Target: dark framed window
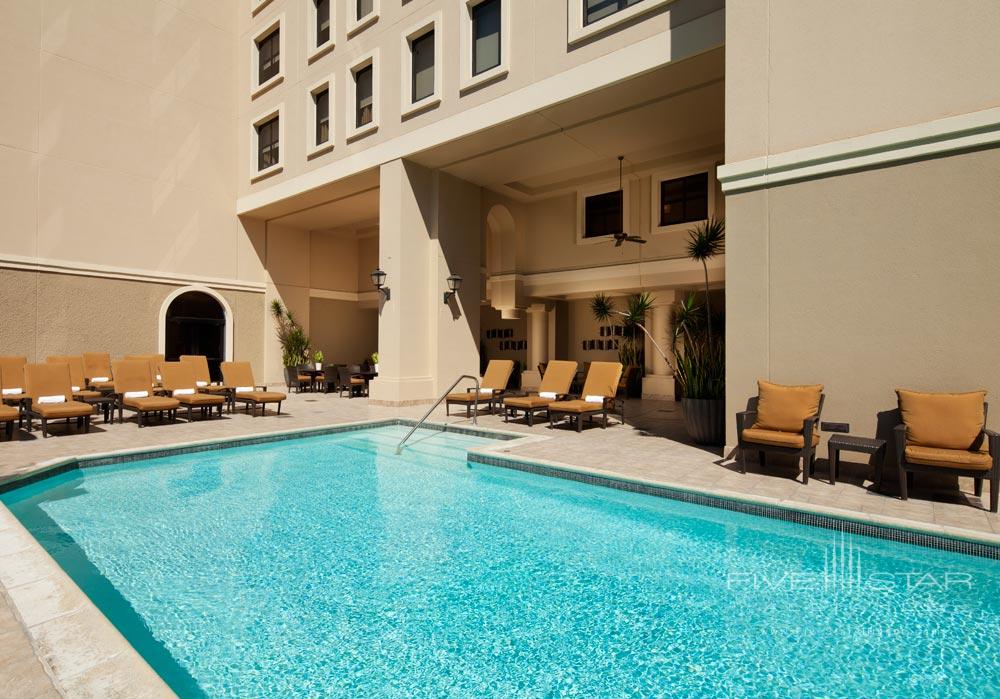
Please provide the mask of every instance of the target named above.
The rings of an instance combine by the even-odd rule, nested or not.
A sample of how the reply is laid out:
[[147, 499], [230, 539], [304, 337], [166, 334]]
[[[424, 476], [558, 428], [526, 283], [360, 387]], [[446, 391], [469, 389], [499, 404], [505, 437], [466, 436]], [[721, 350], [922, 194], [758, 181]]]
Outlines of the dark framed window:
[[615, 234], [623, 232], [623, 191], [618, 190], [586, 197], [584, 204], [584, 238], [591, 238]]
[[584, 25], [588, 25], [612, 15], [631, 6], [638, 4], [641, 0], [580, 0], [583, 2], [584, 16]]
[[322, 46], [330, 40], [330, 0], [314, 0], [316, 11], [316, 46]]
[[257, 168], [260, 171], [277, 164], [279, 160], [279, 117], [275, 116], [256, 126], [258, 159]]
[[328, 142], [330, 138], [329, 127], [330, 123], [329, 114], [329, 87], [314, 94], [316, 120], [315, 129], [315, 143], [318, 145]]
[[688, 176], [663, 181], [660, 185], [660, 206], [659, 225], [664, 226], [701, 221], [708, 218], [708, 173], [699, 173]]
[[435, 35], [433, 30], [411, 41], [412, 65], [412, 80], [411, 87], [413, 103], [430, 96], [434, 93], [434, 76], [435, 66], [434, 41]]
[[356, 18], [360, 20], [373, 12], [374, 6], [374, 0], [356, 0]]
[[263, 84], [268, 80], [278, 74], [280, 66], [280, 28], [277, 28], [257, 43], [258, 55], [258, 85]]
[[500, 65], [501, 61], [501, 0], [485, 0], [473, 7], [471, 12], [472, 28], [472, 75], [478, 75]]
[[373, 66], [369, 65], [356, 71], [354, 75], [356, 86], [356, 127], [361, 127], [370, 124], [373, 120]]

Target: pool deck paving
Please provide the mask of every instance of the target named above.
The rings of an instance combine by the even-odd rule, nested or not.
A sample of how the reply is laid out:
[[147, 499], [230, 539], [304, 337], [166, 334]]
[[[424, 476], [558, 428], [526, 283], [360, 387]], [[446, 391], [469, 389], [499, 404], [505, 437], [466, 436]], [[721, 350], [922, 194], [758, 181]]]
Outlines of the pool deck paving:
[[[840, 515], [995, 543], [1000, 542], [1000, 516], [988, 512], [988, 482], [982, 498], [974, 496], [971, 479], [919, 478], [908, 502], [898, 500], [895, 469], [886, 467], [886, 494], [875, 492], [868, 463], [844, 462], [836, 486], [826, 482], [827, 463], [821, 460], [807, 485], [791, 460], [774, 460], [763, 470], [751, 461], [746, 475], [720, 451], [694, 446], [686, 437], [678, 402], [628, 401], [623, 425], [612, 417], [610, 428], [588, 427], [580, 434], [563, 424], [550, 430], [541, 419], [530, 429], [522, 420], [506, 423], [501, 415], [480, 415], [479, 427], [530, 435], [532, 439], [502, 442], [489, 449], [499, 455], [568, 467], [608, 476], [700, 491], [822, 513]], [[169, 689], [4, 506], [0, 505], [0, 697], [84, 696], [171, 696]], [[0, 442], [0, 484], [40, 471], [68, 458], [351, 423], [394, 418], [418, 419], [427, 406], [391, 407], [372, 405], [367, 399], [305, 393], [290, 395], [279, 414], [253, 418], [240, 411], [216, 420], [155, 424], [139, 429], [133, 419], [123, 424], [95, 424], [87, 435], [57, 424], [49, 438], [18, 432], [13, 442]], [[471, 426], [463, 411], [446, 418], [443, 406], [429, 418], [435, 422]]]

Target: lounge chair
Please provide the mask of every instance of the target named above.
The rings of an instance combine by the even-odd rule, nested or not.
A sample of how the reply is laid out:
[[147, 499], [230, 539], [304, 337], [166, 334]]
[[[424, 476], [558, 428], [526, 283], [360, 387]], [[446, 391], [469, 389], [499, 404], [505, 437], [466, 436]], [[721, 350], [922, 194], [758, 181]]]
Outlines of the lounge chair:
[[[594, 362], [590, 363], [580, 399], [565, 401], [557, 401], [549, 404], [548, 409], [549, 427], [551, 428], [555, 419], [564, 416], [572, 423], [575, 417], [577, 432], [581, 432], [584, 416], [592, 423], [594, 415], [603, 414], [603, 428], [608, 427], [608, 415], [616, 406], [616, 395], [623, 368], [621, 362]], [[622, 422], [624, 422], [623, 414], [624, 406], [622, 402]]]
[[287, 397], [285, 393], [267, 391], [266, 385], [258, 384], [254, 381], [250, 362], [222, 362], [221, 367], [225, 384], [233, 387], [233, 400], [245, 403], [248, 410], [252, 410], [252, 414], [255, 418], [257, 405], [261, 407], [261, 416], [265, 415], [266, 403], [277, 403], [277, 414], [280, 414], [281, 404]]
[[0, 380], [4, 387], [0, 390], [1, 402], [16, 406], [20, 404], [25, 393], [24, 382], [24, 367], [27, 361], [25, 356], [0, 356]]
[[175, 398], [154, 395], [153, 378], [149, 362], [145, 360], [121, 360], [113, 364], [114, 390], [118, 397], [119, 420], [124, 422], [123, 413], [124, 409], [128, 409], [136, 413], [139, 428], [143, 428], [150, 414], [157, 414], [162, 418], [165, 413], [173, 423], [176, 419], [176, 412], [180, 404]]
[[203, 417], [210, 417], [214, 408], [218, 408], [218, 416], [222, 417], [222, 409], [228, 399], [222, 395], [198, 392], [193, 366], [187, 362], [165, 362], [160, 365], [163, 390], [187, 409], [187, 420], [192, 421], [195, 407], [199, 409]]
[[450, 415], [450, 405], [463, 405], [466, 410], [466, 417], [470, 417], [470, 409], [473, 404], [477, 405], [486, 402], [491, 413], [495, 402], [499, 403], [507, 388], [514, 366], [513, 360], [490, 360], [480, 383], [480, 387], [478, 395], [472, 387], [465, 393], [456, 393], [448, 394], [446, 398], [446, 415]]
[[899, 472], [901, 499], [908, 500], [908, 484], [914, 472], [937, 472], [973, 478], [975, 495], [981, 498], [984, 478], [990, 480], [990, 512], [997, 512], [1000, 492], [1000, 434], [985, 427], [988, 405], [985, 401], [986, 391], [950, 394], [946, 393], [926, 393], [897, 389], [898, 403], [903, 423], [895, 427], [894, 434]]
[[[4, 425], [7, 438], [13, 439], [14, 422], [17, 421], [19, 426], [22, 424], [22, 412], [20, 403], [16, 406], [6, 405], [0, 402], [0, 425]], [[3, 377], [3, 373], [0, 371], [0, 389], [4, 388]]]
[[516, 418], [519, 410], [526, 414], [528, 425], [533, 427], [533, 417], [536, 412], [547, 412], [549, 405], [566, 397], [576, 373], [578, 364], [574, 361], [557, 360], [548, 362], [537, 393], [525, 396], [512, 396], [503, 398], [504, 421], [508, 422], [510, 417]]
[[819, 422], [825, 397], [822, 384], [789, 386], [758, 380], [758, 396], [749, 400], [747, 410], [737, 413], [736, 417], [740, 468], [742, 473], [746, 473], [746, 452], [751, 449], [757, 451], [761, 466], [766, 466], [766, 452], [774, 452], [795, 455], [802, 463], [803, 483], [808, 483], [809, 476], [815, 464], [816, 449], [820, 441]]
[[52, 420], [65, 419], [68, 424], [71, 419], [76, 419], [78, 426], [82, 424], [85, 432], [89, 432], [90, 422], [93, 411], [93, 405], [72, 400], [72, 386], [69, 365], [58, 363], [30, 363], [25, 365], [25, 392], [30, 402], [26, 407], [28, 423], [28, 431], [32, 431], [32, 417], [41, 419], [43, 438], [48, 437], [48, 422]]
[[95, 390], [105, 393], [114, 391], [114, 385], [110, 355], [106, 353], [89, 353], [85, 352], [82, 356], [86, 387]]
[[69, 366], [70, 372], [73, 395], [73, 399], [85, 402], [88, 400], [101, 398], [103, 394], [99, 391], [87, 389], [84, 374], [84, 364], [81, 356], [77, 355], [51, 355], [46, 358], [46, 363], [50, 363], [65, 364]]
[[360, 365], [346, 366], [341, 365], [337, 367], [338, 376], [340, 388], [339, 394], [342, 398], [344, 391], [348, 392], [348, 397], [352, 398], [356, 395], [365, 395], [367, 388], [367, 383], [364, 378], [356, 375], [360, 370]]

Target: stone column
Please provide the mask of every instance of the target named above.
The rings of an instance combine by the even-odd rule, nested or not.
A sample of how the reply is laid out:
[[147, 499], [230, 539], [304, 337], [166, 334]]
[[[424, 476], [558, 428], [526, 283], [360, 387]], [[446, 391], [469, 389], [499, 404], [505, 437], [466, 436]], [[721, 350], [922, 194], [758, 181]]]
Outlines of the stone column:
[[528, 367], [522, 375], [522, 389], [537, 389], [541, 381], [541, 375], [538, 369], [538, 365], [548, 361], [549, 355], [549, 312], [544, 304], [534, 304], [528, 308]]
[[[647, 374], [643, 381], [643, 398], [658, 399], [674, 399], [674, 380], [667, 362], [647, 339], [645, 360]], [[676, 299], [676, 292], [667, 290], [654, 292], [656, 301], [649, 319], [650, 324], [648, 329], [661, 348], [669, 352], [669, 344], [671, 312]]]

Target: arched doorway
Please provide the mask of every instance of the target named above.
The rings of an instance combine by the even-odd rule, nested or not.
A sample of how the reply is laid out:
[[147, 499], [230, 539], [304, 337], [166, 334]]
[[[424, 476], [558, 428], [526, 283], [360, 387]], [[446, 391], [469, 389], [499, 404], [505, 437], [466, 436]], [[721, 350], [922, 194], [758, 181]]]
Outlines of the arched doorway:
[[181, 290], [176, 295], [167, 299], [162, 317], [162, 331], [163, 345], [161, 349], [167, 361], [177, 361], [181, 355], [203, 355], [207, 357], [212, 380], [221, 379], [220, 363], [227, 357], [227, 326], [229, 315], [222, 302], [212, 294], [199, 290]]

